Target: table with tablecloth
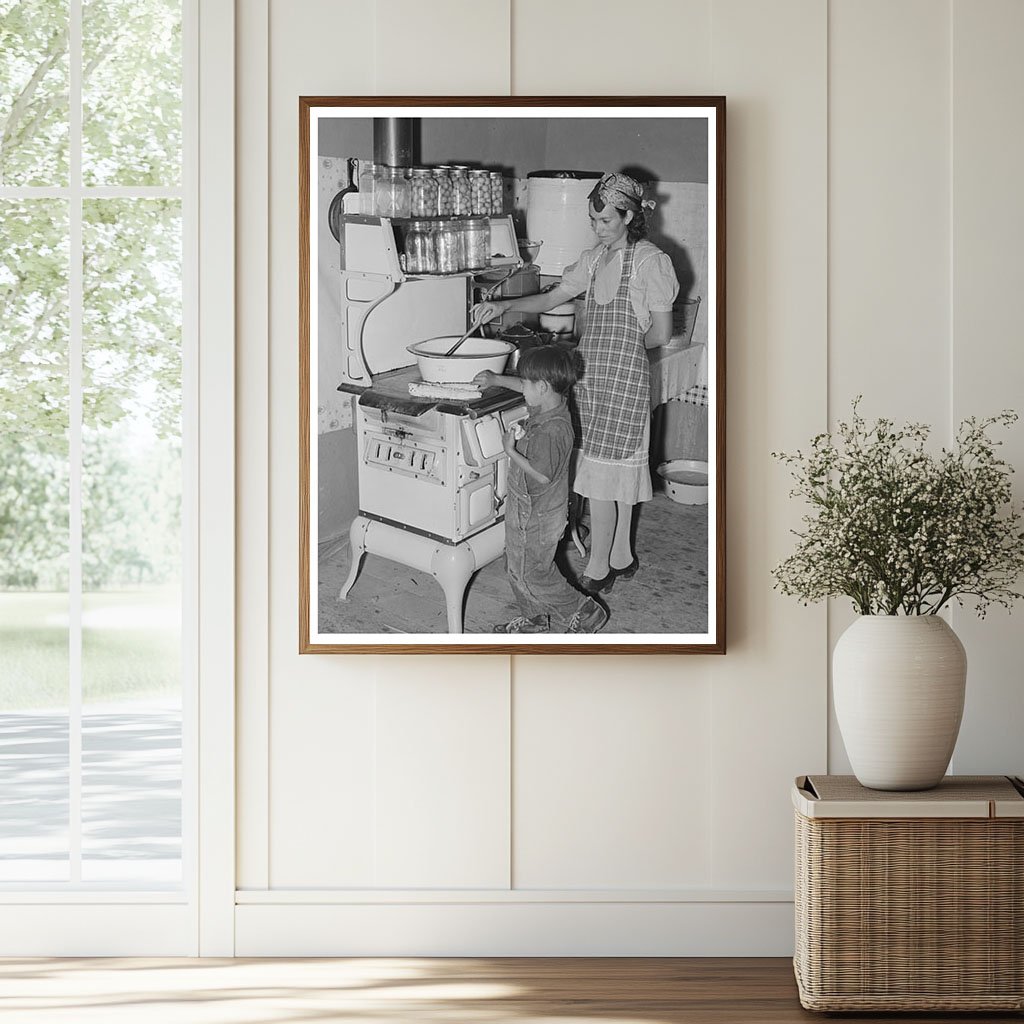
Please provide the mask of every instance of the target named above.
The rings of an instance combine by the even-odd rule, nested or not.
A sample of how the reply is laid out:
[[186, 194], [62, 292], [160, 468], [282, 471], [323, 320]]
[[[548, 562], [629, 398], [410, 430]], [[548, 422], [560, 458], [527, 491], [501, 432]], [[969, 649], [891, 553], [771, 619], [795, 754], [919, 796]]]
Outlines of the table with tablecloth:
[[708, 381], [707, 348], [702, 343], [684, 347], [671, 345], [648, 350], [651, 375], [652, 455], [655, 462], [684, 458], [706, 460], [708, 445]]
[[707, 387], [708, 383], [707, 350], [704, 344], [694, 344], [683, 348], [670, 345], [648, 350], [650, 369], [651, 409], [676, 399], [699, 405], [707, 405]]

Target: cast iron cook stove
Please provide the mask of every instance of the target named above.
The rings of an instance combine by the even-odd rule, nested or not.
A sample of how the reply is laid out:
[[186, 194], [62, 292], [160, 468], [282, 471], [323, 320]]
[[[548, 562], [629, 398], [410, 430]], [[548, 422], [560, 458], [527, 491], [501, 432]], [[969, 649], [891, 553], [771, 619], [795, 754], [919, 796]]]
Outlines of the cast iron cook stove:
[[485, 389], [480, 398], [468, 400], [421, 398], [409, 395], [408, 385], [421, 379], [416, 365], [377, 375], [369, 389], [342, 383], [337, 390], [359, 394], [356, 413], [358, 454], [359, 512], [350, 529], [351, 568], [339, 596], [344, 601], [356, 581], [366, 551], [434, 575], [445, 593], [449, 633], [462, 633], [464, 591], [472, 575], [504, 552], [504, 500], [507, 488], [508, 461], [502, 446], [502, 435], [511, 424], [527, 416], [521, 394], [499, 387]]

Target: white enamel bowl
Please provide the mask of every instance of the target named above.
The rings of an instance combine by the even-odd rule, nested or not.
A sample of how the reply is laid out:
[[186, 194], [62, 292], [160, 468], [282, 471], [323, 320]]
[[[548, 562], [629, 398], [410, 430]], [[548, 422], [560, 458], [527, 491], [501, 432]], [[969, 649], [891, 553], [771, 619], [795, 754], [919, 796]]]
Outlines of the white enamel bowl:
[[414, 355], [423, 381], [438, 383], [463, 383], [471, 381], [477, 373], [486, 370], [501, 374], [515, 345], [499, 339], [485, 338], [475, 336], [467, 338], [451, 356], [443, 355], [459, 340], [459, 335], [433, 338], [407, 346], [407, 350]]
[[684, 504], [706, 504], [708, 500], [708, 462], [693, 460], [673, 460], [659, 465], [656, 470], [665, 482], [666, 492], [673, 501]]

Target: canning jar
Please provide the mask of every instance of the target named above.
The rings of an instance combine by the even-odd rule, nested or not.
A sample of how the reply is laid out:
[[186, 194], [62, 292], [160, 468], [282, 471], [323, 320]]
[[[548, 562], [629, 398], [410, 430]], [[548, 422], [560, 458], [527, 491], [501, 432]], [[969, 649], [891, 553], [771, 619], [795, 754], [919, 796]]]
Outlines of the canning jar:
[[450, 165], [441, 165], [432, 169], [432, 173], [437, 182], [438, 190], [438, 203], [436, 214], [442, 217], [452, 217], [454, 213], [454, 185], [450, 175]]
[[488, 218], [468, 218], [463, 223], [463, 237], [465, 260], [465, 269], [472, 270], [485, 269], [489, 264], [490, 236], [490, 227]]
[[454, 207], [453, 212], [455, 217], [469, 217], [472, 213], [471, 188], [468, 173], [468, 168], [455, 166], [449, 172], [452, 179], [454, 190]]
[[430, 223], [422, 220], [413, 220], [405, 237], [406, 272], [411, 274], [432, 273], [436, 272], [436, 255], [433, 236]]
[[455, 273], [464, 269], [464, 258], [462, 248], [462, 232], [458, 222], [451, 219], [446, 219], [438, 221], [434, 234], [435, 241], [436, 269], [437, 273]]
[[374, 215], [376, 211], [374, 198], [375, 180], [380, 171], [379, 165], [370, 162], [362, 163], [358, 179], [358, 187], [360, 195], [360, 210], [362, 214]]
[[496, 216], [504, 215], [504, 181], [501, 172], [496, 171], [492, 171], [488, 173], [491, 192], [491, 215]]
[[472, 169], [469, 173], [471, 200], [471, 212], [474, 217], [485, 217], [491, 215], [491, 189], [488, 170]]
[[429, 168], [412, 168], [410, 182], [410, 217], [427, 217], [436, 215], [438, 204], [438, 185]]
[[410, 214], [410, 191], [405, 168], [382, 165], [382, 173], [375, 181], [374, 201], [377, 215], [390, 218], [407, 218]]

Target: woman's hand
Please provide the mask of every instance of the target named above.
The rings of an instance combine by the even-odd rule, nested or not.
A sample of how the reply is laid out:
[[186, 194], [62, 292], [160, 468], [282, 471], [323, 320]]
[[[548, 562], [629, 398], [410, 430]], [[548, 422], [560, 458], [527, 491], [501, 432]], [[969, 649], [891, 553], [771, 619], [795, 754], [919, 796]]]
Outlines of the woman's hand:
[[489, 388], [495, 386], [497, 382], [497, 375], [489, 370], [483, 370], [475, 375], [472, 382], [483, 389]]
[[471, 321], [477, 324], [485, 324], [499, 316], [505, 311], [505, 305], [502, 301], [489, 300], [484, 302], [478, 303], [472, 307], [471, 314]]

